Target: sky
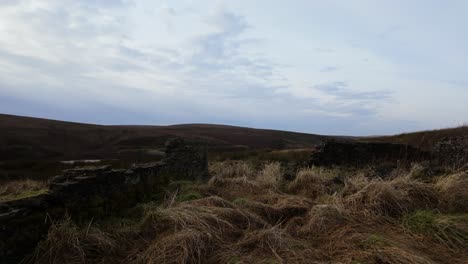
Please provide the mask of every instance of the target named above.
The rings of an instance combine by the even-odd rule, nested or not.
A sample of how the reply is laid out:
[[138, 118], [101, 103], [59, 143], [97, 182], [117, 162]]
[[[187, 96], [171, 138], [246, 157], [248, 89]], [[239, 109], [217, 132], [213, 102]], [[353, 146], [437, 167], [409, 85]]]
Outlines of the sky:
[[328, 1], [302, 0], [281, 1], [277, 0], [235, 1], [195, 0], [0, 0], [0, 113], [14, 114], [88, 123], [164, 125], [188, 123], [211, 123], [337, 135], [364, 135], [393, 134], [418, 130], [451, 127], [468, 123], [468, 1], [402, 0], [332, 0]]

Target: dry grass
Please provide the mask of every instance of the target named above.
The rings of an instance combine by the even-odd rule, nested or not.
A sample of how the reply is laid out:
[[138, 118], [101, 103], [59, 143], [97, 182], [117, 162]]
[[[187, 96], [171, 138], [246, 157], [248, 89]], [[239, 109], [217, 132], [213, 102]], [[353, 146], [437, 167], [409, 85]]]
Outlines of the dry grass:
[[43, 181], [39, 181], [27, 179], [21, 180], [10, 181], [0, 185], [0, 201], [10, 200], [24, 198], [37, 195], [43, 193], [47, 191], [47, 182]]
[[292, 193], [297, 194], [303, 195], [314, 199], [321, 195], [325, 194], [327, 191], [327, 182], [330, 178], [330, 176], [326, 174], [321, 173], [313, 168], [304, 168], [299, 170], [297, 174], [295, 179], [287, 186], [288, 191]]
[[455, 251], [465, 248], [468, 244], [468, 215], [457, 215], [453, 216], [443, 215], [430, 211], [420, 210], [407, 215], [403, 219], [403, 224], [407, 230], [416, 234], [429, 236], [439, 243]]
[[437, 204], [437, 197], [435, 192], [431, 185], [409, 180], [407, 178], [398, 178], [391, 181], [374, 180], [368, 183], [367, 185], [357, 192], [345, 198], [345, 204], [355, 212], [363, 212], [392, 217], [398, 217], [410, 211], [418, 209], [423, 209], [434, 208]]
[[363, 173], [354, 172], [344, 178], [340, 188], [330, 188], [336, 175], [316, 168], [301, 169], [293, 181], [286, 183], [282, 181], [281, 166], [277, 163], [270, 163], [257, 173], [248, 174], [248, 167], [236, 162], [236, 165], [216, 165], [220, 175], [216, 175], [199, 190], [209, 197], [180, 202], [176, 201], [169, 207], [152, 204], [146, 205], [140, 221], [127, 233], [117, 230], [101, 232], [94, 228], [79, 228], [68, 220], [51, 228], [48, 237], [39, 245], [33, 260], [39, 263], [123, 263], [136, 264], [159, 263], [380, 263], [463, 263], [468, 252], [466, 238], [468, 228], [465, 216], [439, 214], [426, 225], [425, 218], [412, 217], [419, 210], [453, 212], [459, 213], [466, 208], [456, 199], [464, 199], [467, 188], [456, 188], [464, 185], [467, 177], [462, 174], [450, 175], [439, 179], [436, 184], [419, 182], [403, 173], [390, 180], [377, 180], [365, 177]]
[[280, 163], [278, 162], [272, 162], [274, 163], [269, 163], [264, 166], [264, 167], [259, 173], [256, 178], [256, 181], [260, 183], [262, 186], [272, 188], [277, 188], [281, 185], [282, 181], [282, 175], [283, 175]]
[[209, 164], [209, 170], [211, 175], [215, 175], [220, 178], [232, 178], [243, 177], [249, 179], [253, 179], [255, 176], [255, 170], [251, 164], [243, 161], [225, 161], [223, 162], [213, 162]]
[[342, 207], [334, 205], [315, 205], [310, 211], [306, 217], [307, 221], [301, 228], [300, 232], [308, 236], [318, 236], [326, 234], [342, 225], [346, 224], [346, 222], [349, 217], [348, 213]]
[[249, 180], [243, 177], [241, 178], [219, 178], [215, 176], [209, 180], [208, 184], [204, 191], [206, 194], [220, 196], [224, 197], [230, 200], [235, 199], [239, 197], [248, 197], [259, 194], [267, 192], [259, 183], [255, 181]]
[[446, 212], [468, 212], [468, 173], [459, 173], [457, 174], [453, 174], [445, 177], [439, 178], [435, 185], [438, 191], [440, 199], [440, 209]]
[[205, 261], [204, 256], [210, 251], [211, 241], [213, 238], [207, 233], [196, 230], [185, 229], [181, 231], [169, 236], [164, 237], [149, 245], [149, 246], [139, 257], [136, 262], [138, 263], [155, 264], [161, 264], [165, 263], [169, 264], [192, 263], [202, 263]]
[[370, 182], [371, 181], [369, 178], [365, 177], [363, 173], [359, 173], [361, 174], [358, 174], [353, 177], [347, 178], [345, 181], [345, 185], [341, 192], [343, 196], [347, 196], [355, 193], [361, 190], [367, 186]]
[[119, 253], [121, 251], [117, 242], [111, 235], [94, 228], [81, 229], [72, 222], [67, 216], [63, 221], [56, 223], [51, 226], [46, 239], [40, 242], [32, 256], [25, 260], [25, 263], [46, 264], [60, 264], [65, 263], [69, 264], [88, 263], [110, 263], [116, 258], [122, 257]]

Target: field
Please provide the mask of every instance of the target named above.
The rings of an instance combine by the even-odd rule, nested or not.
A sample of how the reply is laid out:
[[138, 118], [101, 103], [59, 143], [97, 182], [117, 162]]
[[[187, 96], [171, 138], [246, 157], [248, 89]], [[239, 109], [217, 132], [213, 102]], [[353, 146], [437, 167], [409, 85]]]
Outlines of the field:
[[123, 215], [78, 224], [67, 218], [55, 223], [50, 229], [48, 235], [37, 247], [33, 255], [28, 259], [27, 263], [355, 263], [465, 263], [468, 252], [468, 175], [465, 170], [455, 171], [446, 170], [435, 173], [419, 163], [409, 169], [401, 168], [394, 171], [384, 179], [376, 177], [372, 169], [324, 168], [301, 168], [293, 181], [284, 180], [282, 167], [279, 162], [265, 163], [261, 166], [244, 161], [225, 161], [210, 163], [211, 180], [204, 184], [184, 181], [174, 182], [164, 201], [156, 201], [140, 204]]
[[267, 154], [271, 151], [279, 149], [295, 149], [312, 148], [328, 137], [319, 135], [282, 131], [257, 129], [219, 125], [197, 124], [166, 126], [108, 126], [67, 122], [44, 119], [0, 114], [0, 184], [11, 180], [28, 179], [44, 181], [58, 174], [63, 170], [75, 167], [62, 163], [62, 161], [96, 159], [117, 168], [124, 168], [135, 162], [148, 162], [160, 159], [159, 153], [167, 139], [174, 137], [181, 137], [191, 144], [206, 148], [213, 159], [242, 158], [254, 156], [282, 156]]
[[[54, 220], [47, 233], [23, 263], [55, 264], [96, 263], [231, 263], [350, 263], [466, 263], [468, 252], [468, 167], [465, 163], [452, 166], [421, 162], [392, 165], [377, 163], [356, 167], [346, 165], [321, 167], [311, 166], [308, 162], [314, 149], [314, 135], [309, 143], [296, 141], [292, 146], [273, 146], [272, 141], [261, 146], [252, 144], [240, 149], [213, 148], [208, 151], [210, 179], [206, 182], [172, 180], [167, 187], [163, 199], [150, 199], [124, 210], [107, 215], [78, 220], [69, 214]], [[48, 193], [48, 187], [51, 177], [66, 169], [90, 164], [80, 162], [72, 164], [60, 162], [73, 157], [60, 154], [58, 159], [50, 157], [2, 160], [1, 169], [0, 202], [15, 201]], [[457, 128], [450, 131], [444, 130], [362, 140], [369, 141], [404, 142], [430, 149], [442, 138], [459, 134], [466, 128]], [[114, 168], [127, 168], [134, 162], [154, 161], [161, 158], [159, 150], [154, 149], [151, 155], [117, 157], [96, 161], [92, 165], [112, 164]], [[142, 141], [131, 148], [152, 148]], [[77, 158], [93, 158], [80, 153]], [[229, 147], [239, 143], [234, 138]], [[92, 152], [102, 154], [113, 149], [109, 148], [102, 152]], [[249, 140], [262, 136], [262, 132]]]

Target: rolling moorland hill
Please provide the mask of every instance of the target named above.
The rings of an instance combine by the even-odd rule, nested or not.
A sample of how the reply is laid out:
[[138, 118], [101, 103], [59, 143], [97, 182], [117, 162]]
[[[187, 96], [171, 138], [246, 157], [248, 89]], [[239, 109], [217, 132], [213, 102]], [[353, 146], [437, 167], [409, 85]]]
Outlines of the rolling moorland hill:
[[464, 125], [459, 127], [434, 130], [430, 130], [410, 133], [405, 133], [397, 135], [391, 136], [383, 136], [363, 138], [364, 140], [369, 141], [377, 141], [391, 143], [396, 143], [412, 145], [412, 146], [428, 150], [429, 149], [435, 146], [435, 144], [447, 138], [453, 138], [467, 136], [468, 134], [468, 126]]
[[[210, 150], [221, 151], [236, 151], [266, 149], [299, 149], [315, 147], [324, 140], [337, 137], [294, 132], [209, 124], [187, 124], [164, 126], [151, 126], [129, 125], [115, 126], [88, 124], [69, 122], [38, 118], [0, 114], [0, 160], [37, 159], [52, 159], [56, 160], [75, 159], [103, 159], [118, 158], [127, 154], [132, 155], [139, 151], [162, 147], [167, 139], [176, 136], [181, 137], [192, 144], [207, 146]], [[360, 140], [407, 144], [424, 149], [430, 149], [438, 142], [446, 138], [468, 136], [468, 126], [436, 130], [432, 130], [388, 136], [361, 137]]]
[[327, 137], [318, 135], [274, 130], [258, 129], [222, 125], [200, 124], [193, 124], [162, 126], [111, 126], [86, 124], [0, 114], [0, 160], [29, 159], [53, 159], [57, 160], [72, 159], [114, 158], [123, 153], [129, 153], [145, 149], [162, 147], [167, 139], [176, 136], [181, 137], [194, 144], [206, 146], [210, 149], [221, 150], [272, 149], [306, 148], [315, 146]]
[[[464, 159], [454, 161], [449, 154], [459, 148], [442, 149], [444, 155], [418, 155], [430, 152], [402, 145], [359, 141], [401, 142], [418, 146], [423, 142], [430, 148], [446, 137], [462, 136], [466, 139], [463, 128], [411, 134], [400, 141], [402, 136], [333, 141], [314, 149], [286, 149], [315, 143], [302, 138], [305, 134], [210, 125], [183, 125], [164, 127], [126, 126], [98, 126], [10, 116], [9, 129], [2, 131], [1, 147], [21, 146], [41, 154], [40, 145], [56, 151], [49, 157], [58, 158], [66, 151], [76, 151], [73, 155], [113, 155], [124, 150], [158, 148], [163, 138], [180, 136], [189, 140], [171, 139], [166, 144], [160, 162], [139, 163], [117, 168], [105, 160], [95, 166], [79, 167], [62, 171], [45, 160], [37, 159], [36, 164], [50, 167], [48, 171], [41, 171], [27, 162], [16, 163], [12, 160], [0, 160], [0, 225], [0, 243], [0, 263], [33, 263], [37, 264], [114, 263], [148, 264], [153, 263], [348, 263], [412, 263], [466, 263], [468, 239], [468, 157], [465, 145], [452, 141], [463, 147]], [[206, 148], [189, 145], [194, 143], [224, 150], [249, 149], [240, 158], [221, 160], [207, 158]], [[248, 154], [286, 154], [293, 163], [272, 160], [258, 160]], [[296, 151], [303, 151], [309, 161], [306, 165], [299, 161]], [[448, 166], [445, 162], [447, 157], [452, 162], [461, 161]], [[41, 176], [33, 179], [31, 172]], [[228, 152], [231, 158], [236, 151]], [[323, 140], [325, 136], [314, 136]]]

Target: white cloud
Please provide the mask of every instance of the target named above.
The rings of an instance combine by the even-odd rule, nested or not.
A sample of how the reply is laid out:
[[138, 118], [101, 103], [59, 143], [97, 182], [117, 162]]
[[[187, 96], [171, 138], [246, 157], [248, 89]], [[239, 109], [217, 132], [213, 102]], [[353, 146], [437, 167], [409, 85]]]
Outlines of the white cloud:
[[[467, 82], [463, 62], [455, 55], [463, 53], [464, 48], [453, 44], [453, 32], [442, 32], [450, 23], [433, 31], [446, 37], [446, 41], [438, 40], [439, 52], [448, 56], [427, 56], [436, 49], [435, 43], [422, 47], [418, 37], [425, 41], [435, 38], [425, 31], [413, 38], [415, 28], [419, 31], [423, 25], [414, 21], [411, 15], [402, 13], [397, 25], [391, 17], [382, 16], [380, 8], [370, 3], [344, 8], [345, 4], [300, 2], [295, 4], [264, 1], [254, 2], [223, 2], [213, 7], [208, 1], [120, 1], [22, 0], [2, 3], [0, 7], [0, 96], [47, 105], [80, 121], [119, 122], [113, 117], [106, 120], [107, 111], [99, 111], [101, 106], [117, 109], [137, 123], [217, 122], [338, 134], [357, 134], [397, 132], [411, 128], [459, 122], [468, 114], [462, 98], [468, 95], [463, 85]], [[37, 113], [38, 109], [18, 104], [15, 111], [9, 103], [8, 109], [0, 107], [0, 111], [28, 113]], [[391, 5], [387, 8], [401, 13], [403, 2], [401, 6]], [[94, 114], [84, 111], [86, 107], [96, 109]], [[445, 43], [454, 50], [447, 51], [443, 49]], [[382, 121], [393, 125], [382, 126]], [[447, 65], [453, 65], [453, 69], [447, 70]], [[288, 11], [291, 5], [295, 13]]]

